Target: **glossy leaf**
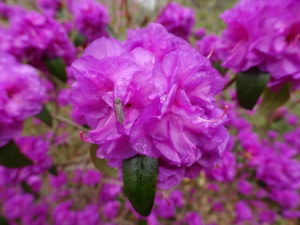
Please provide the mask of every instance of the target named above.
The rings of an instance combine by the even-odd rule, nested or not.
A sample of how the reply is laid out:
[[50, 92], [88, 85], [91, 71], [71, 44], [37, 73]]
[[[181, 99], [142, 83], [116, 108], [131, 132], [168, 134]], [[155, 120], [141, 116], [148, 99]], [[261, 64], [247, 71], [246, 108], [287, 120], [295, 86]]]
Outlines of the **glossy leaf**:
[[47, 107], [44, 105], [41, 112], [37, 115], [34, 117], [36, 117], [46, 124], [47, 126], [51, 127], [53, 126], [53, 122], [52, 117]]
[[288, 101], [290, 97], [290, 86], [287, 82], [287, 84], [284, 84], [280, 89], [275, 91], [270, 88], [267, 88], [263, 96], [263, 100], [258, 109], [258, 113], [260, 114], [269, 115], [277, 109]]
[[104, 159], [98, 158], [96, 155], [97, 150], [99, 145], [91, 144], [90, 149], [90, 158], [95, 167], [101, 172], [105, 175], [109, 177], [117, 178], [118, 176], [117, 170], [116, 169], [109, 166], [108, 165], [106, 160]]
[[49, 173], [55, 176], [58, 176], [57, 166], [53, 164], [48, 171], [49, 171]]
[[123, 173], [124, 191], [131, 203], [134, 208], [139, 214], [143, 216], [147, 216], [151, 213], [155, 197], [157, 180], [158, 172], [158, 163], [157, 159], [144, 156], [138, 155], [134, 157], [123, 161]]
[[240, 105], [244, 108], [252, 110], [251, 109], [254, 107], [258, 100], [261, 95], [265, 89], [269, 80], [269, 74], [260, 72], [258, 69], [254, 68], [250, 69], [250, 70], [237, 74], [236, 88], [238, 100]]
[[20, 168], [31, 165], [34, 163], [30, 159], [21, 152], [18, 147], [14, 141], [10, 141], [8, 144], [0, 148], [0, 165], [10, 168]]
[[45, 64], [47, 68], [50, 73], [50, 74], [55, 76], [62, 81], [65, 82], [67, 81], [66, 66], [64, 60], [60, 58], [55, 58], [51, 59], [47, 59], [45, 60]]
[[5, 217], [0, 216], [0, 225], [9, 225], [8, 221], [4, 218]]

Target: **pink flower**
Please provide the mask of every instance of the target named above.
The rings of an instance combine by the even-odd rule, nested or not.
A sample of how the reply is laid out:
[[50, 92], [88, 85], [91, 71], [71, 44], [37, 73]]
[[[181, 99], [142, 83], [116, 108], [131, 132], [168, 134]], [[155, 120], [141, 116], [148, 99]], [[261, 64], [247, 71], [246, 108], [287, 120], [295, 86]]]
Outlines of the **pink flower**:
[[170, 2], [164, 9], [160, 14], [160, 15], [157, 20], [157, 22], [161, 24], [166, 27], [166, 28], [169, 32], [182, 38], [186, 40], [188, 40], [188, 39], [192, 32], [192, 28], [193, 28], [195, 22], [194, 13], [193, 9], [181, 6], [181, 5], [175, 2]]
[[81, 58], [74, 62], [70, 70], [76, 81], [73, 85], [72, 100], [77, 114], [91, 129], [86, 138], [90, 142], [100, 145], [97, 156], [108, 159], [112, 165], [119, 166], [122, 160], [129, 158], [138, 154], [158, 158], [160, 166], [159, 182], [165, 189], [180, 182], [190, 168], [194, 168], [202, 166], [209, 167], [221, 158], [228, 139], [228, 134], [223, 124], [226, 118], [223, 110], [218, 108], [215, 101], [215, 96], [223, 86], [223, 81], [216, 70], [211, 67], [209, 61], [198, 53], [185, 41], [170, 34], [160, 24], [150, 24], [147, 28], [129, 31], [127, 40], [123, 42], [113, 39], [102, 38], [95, 41], [86, 49]]
[[0, 146], [4, 145], [11, 139], [17, 136], [21, 132], [22, 124], [26, 119], [39, 113], [42, 108], [42, 104], [46, 97], [45, 92], [45, 88], [38, 75], [36, 70], [30, 66], [17, 63], [12, 56], [4, 54], [0, 54], [0, 130]]

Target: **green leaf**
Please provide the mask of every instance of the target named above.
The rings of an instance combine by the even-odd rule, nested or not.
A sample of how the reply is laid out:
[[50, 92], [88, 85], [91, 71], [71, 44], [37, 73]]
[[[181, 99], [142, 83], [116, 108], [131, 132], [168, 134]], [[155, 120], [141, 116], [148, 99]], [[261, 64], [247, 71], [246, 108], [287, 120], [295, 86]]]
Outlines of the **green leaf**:
[[39, 197], [39, 193], [36, 193], [32, 188], [26, 181], [22, 181], [21, 184], [21, 186], [24, 192], [27, 193], [32, 194], [37, 200]]
[[107, 31], [110, 35], [111, 36], [115, 38], [117, 38], [117, 36], [111, 25], [107, 25], [106, 29]]
[[116, 169], [109, 166], [108, 165], [106, 160], [104, 159], [98, 158], [96, 155], [98, 147], [98, 145], [92, 144], [91, 143], [90, 150], [90, 158], [95, 167], [101, 172], [105, 175], [109, 177], [117, 178], [118, 176], [117, 170]]
[[8, 221], [2, 216], [0, 216], [0, 225], [9, 225]]
[[263, 96], [263, 100], [258, 109], [258, 113], [261, 114], [267, 115], [268, 116], [277, 109], [288, 101], [290, 97], [290, 84], [287, 83], [283, 85], [279, 90], [275, 91], [270, 88], [267, 88]]
[[152, 210], [155, 197], [157, 180], [158, 172], [158, 159], [152, 158], [145, 156], [138, 155], [134, 157], [123, 161], [123, 173], [124, 191], [131, 203], [134, 208], [140, 215], [144, 216], [148, 216]]
[[55, 58], [51, 59], [49, 58], [45, 60], [45, 64], [48, 70], [51, 74], [55, 76], [62, 81], [65, 82], [67, 81], [66, 66], [64, 60], [61, 58]]
[[260, 72], [257, 68], [253, 68], [249, 70], [244, 72], [239, 73], [237, 76], [236, 88], [238, 100], [240, 105], [244, 108], [248, 109], [252, 109], [265, 89], [269, 80], [269, 74]]
[[8, 144], [0, 148], [0, 165], [10, 168], [19, 168], [31, 165], [34, 163], [30, 159], [21, 152], [18, 147], [14, 141], [10, 141]]
[[37, 115], [34, 117], [36, 117], [46, 124], [47, 126], [51, 127], [53, 126], [53, 122], [52, 117], [47, 107], [44, 105], [41, 112]]
[[55, 176], [58, 176], [57, 166], [53, 164], [48, 171], [49, 171], [49, 173]]
[[73, 42], [76, 47], [81, 46], [86, 42], [86, 37], [81, 34], [82, 33], [76, 32], [74, 35], [74, 37]]

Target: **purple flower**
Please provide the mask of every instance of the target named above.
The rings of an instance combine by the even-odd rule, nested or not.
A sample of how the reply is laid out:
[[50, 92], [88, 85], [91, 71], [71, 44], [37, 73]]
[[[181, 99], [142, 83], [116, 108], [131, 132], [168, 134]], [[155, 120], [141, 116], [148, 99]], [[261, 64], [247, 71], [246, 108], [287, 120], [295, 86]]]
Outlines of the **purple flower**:
[[[77, 224], [79, 225], [83, 220], [84, 222], [85, 223], [91, 225], [98, 225], [100, 224], [100, 220], [99, 209], [96, 205], [92, 204], [88, 205], [82, 210], [76, 212], [77, 216]], [[105, 214], [108, 212], [104, 212]]]
[[93, 186], [93, 185], [97, 185], [100, 181], [101, 175], [98, 171], [91, 169], [92, 170], [88, 170], [84, 175], [83, 173], [82, 181], [83, 179], [83, 184]]
[[58, 22], [51, 18], [33, 11], [26, 11], [25, 9], [23, 13], [18, 13], [10, 14], [8, 19], [9, 21], [9, 27], [4, 30], [0, 30], [1, 36], [4, 35], [6, 44], [3, 49], [17, 57], [19, 60], [25, 59], [37, 67], [41, 67], [40, 63], [46, 58], [63, 58], [67, 64], [74, 59], [76, 50], [68, 37], [67, 32], [63, 25], [59, 24]]
[[70, 207], [71, 208], [73, 204], [71, 200], [60, 203], [54, 207], [56, 208], [54, 208], [51, 216], [55, 225], [60, 225], [62, 224], [67, 225], [72, 225], [77, 224], [76, 212], [71, 211]]
[[236, 223], [242, 223], [246, 221], [251, 221], [253, 218], [252, 210], [251, 209], [246, 202], [242, 201], [240, 201], [236, 203], [235, 206], [236, 220], [235, 218]]
[[43, 11], [43, 13], [49, 16], [54, 17], [57, 13], [61, 6], [61, 4], [60, 0], [38, 0], [37, 4], [39, 8]]
[[300, 17], [297, 12], [300, 8], [299, 1], [290, 1], [278, 0], [274, 1], [268, 0], [259, 1], [245, 0], [241, 0], [236, 6], [222, 14], [222, 18], [228, 26], [223, 33], [218, 48], [218, 52], [223, 61], [223, 66], [234, 69], [237, 71], [245, 71], [252, 67], [258, 67], [263, 71], [269, 72], [271, 76], [270, 86], [280, 85], [282, 83], [291, 81], [295, 87], [299, 87], [299, 71], [300, 73], [298, 51], [299, 53], [299, 37]]
[[298, 210], [285, 210], [283, 211], [283, 215], [286, 219], [287, 218], [291, 219], [300, 218], [300, 211]]
[[200, 28], [194, 31], [194, 35], [196, 39], [201, 39], [206, 35], [206, 31], [205, 28]]
[[115, 200], [120, 193], [121, 193], [122, 189], [120, 185], [109, 183], [105, 183], [102, 188], [100, 192], [100, 201], [102, 202], [106, 202], [110, 201]]
[[110, 201], [103, 206], [103, 213], [108, 220], [111, 220], [117, 217], [118, 213], [119, 213], [120, 205], [119, 201], [115, 200], [114, 201]]
[[101, 37], [107, 37], [108, 35], [107, 30], [107, 26], [109, 22], [109, 16], [107, 8], [98, 2], [94, 0], [80, 0], [73, 3], [71, 7], [71, 11], [74, 17], [75, 26], [82, 35], [87, 38], [89, 42]]
[[7, 218], [12, 220], [20, 218], [25, 214], [29, 211], [27, 210], [30, 209], [32, 207], [34, 200], [33, 196], [29, 194], [18, 194], [6, 200], [3, 205], [3, 210], [4, 214]]
[[298, 121], [298, 119], [297, 115], [290, 114], [286, 116], [286, 120], [289, 125], [297, 125]]
[[175, 209], [174, 204], [168, 199], [163, 196], [158, 196], [155, 201], [156, 209], [155, 211], [157, 216], [164, 219], [170, 219], [174, 217], [176, 212]]
[[226, 118], [224, 111], [215, 104], [215, 96], [223, 86], [223, 81], [216, 70], [211, 67], [209, 61], [194, 50], [187, 42], [168, 33], [163, 26], [156, 24], [150, 24], [147, 28], [129, 31], [127, 40], [123, 42], [113, 39], [102, 38], [95, 41], [86, 49], [81, 58], [73, 63], [71, 69], [76, 81], [73, 85], [72, 99], [75, 109], [79, 115], [91, 129], [86, 138], [87, 140], [100, 146], [96, 156], [108, 159], [114, 166], [120, 166], [122, 160], [140, 154], [160, 159], [160, 167], [159, 182], [167, 188], [180, 182], [190, 167], [195, 166], [200, 166], [210, 167], [221, 158], [228, 139], [228, 133], [223, 124]]
[[156, 22], [157, 22], [163, 25], [169, 32], [186, 40], [188, 40], [189, 36], [190, 36], [195, 22], [194, 13], [193, 9], [181, 6], [181, 5], [175, 2], [171, 2], [165, 7], [158, 17]]
[[170, 195], [169, 199], [171, 203], [172, 202], [174, 205], [174, 206], [179, 208], [183, 207], [184, 203], [183, 193], [179, 190], [174, 190]]
[[211, 62], [215, 62], [219, 60], [219, 59], [216, 53], [216, 44], [218, 40], [218, 37], [215, 35], [206, 35], [200, 40], [196, 42], [196, 46], [200, 53], [204, 56], [210, 59]]
[[5, 54], [0, 54], [0, 129], [0, 146], [4, 145], [11, 139], [17, 136], [20, 132], [22, 128], [22, 124], [26, 119], [39, 113], [42, 108], [42, 104], [45, 99], [45, 88], [38, 75], [35, 69], [28, 65], [24, 65], [17, 63], [13, 57]]
[[204, 223], [203, 224], [202, 219], [198, 213], [194, 212], [188, 212], [185, 217], [184, 220], [187, 225], [203, 225]]
[[246, 196], [252, 195], [251, 194], [253, 190], [252, 184], [246, 180], [245, 179], [241, 179], [241, 181], [240, 179], [237, 185], [238, 189], [238, 192]]
[[287, 189], [280, 189], [276, 190], [273, 190], [270, 194], [269, 198], [276, 202], [282, 207], [285, 209], [294, 208], [298, 207], [300, 203], [300, 198], [299, 194], [297, 190]]
[[214, 180], [225, 182], [227, 181], [228, 182], [233, 180], [235, 176], [236, 172], [236, 160], [235, 156], [231, 151], [231, 150], [234, 146], [234, 142], [233, 138], [231, 138], [222, 157], [218, 163], [212, 168], [206, 168], [205, 171], [206, 176], [211, 179]]

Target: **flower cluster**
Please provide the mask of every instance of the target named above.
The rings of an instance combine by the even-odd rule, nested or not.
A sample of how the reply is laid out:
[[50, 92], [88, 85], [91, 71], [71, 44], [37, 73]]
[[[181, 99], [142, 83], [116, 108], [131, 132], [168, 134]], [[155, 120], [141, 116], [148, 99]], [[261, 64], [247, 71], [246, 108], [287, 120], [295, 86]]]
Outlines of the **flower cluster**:
[[183, 177], [196, 175], [201, 167], [211, 167], [222, 155], [228, 141], [228, 134], [222, 123], [227, 119], [222, 109], [218, 108], [215, 101], [215, 96], [222, 88], [223, 82], [217, 71], [213, 69], [207, 59], [203, 57], [188, 45], [185, 41], [170, 34], [160, 24], [150, 24], [147, 28], [129, 31], [127, 40], [123, 43], [113, 39], [99, 39], [92, 43], [85, 51], [82, 57], [73, 63], [71, 70], [76, 80], [73, 86], [72, 100], [75, 107], [75, 112], [80, 113], [75, 117], [83, 119], [82, 123], [88, 125], [92, 129], [88, 134], [87, 139], [91, 142], [100, 145], [98, 152], [99, 157], [109, 159], [111, 163], [117, 165], [124, 159], [140, 154], [160, 159], [159, 183], [161, 188], [168, 188], [178, 183]]
[[71, 6], [71, 12], [74, 18], [74, 25], [77, 30], [90, 42], [98, 38], [103, 37], [108, 37], [107, 27], [109, 22], [109, 17], [107, 8], [95, 0], [81, 0], [79, 1], [75, 1]]
[[257, 67], [266, 72], [270, 73], [272, 78], [270, 85], [279, 85], [285, 82], [291, 81], [296, 89], [299, 85], [299, 55], [300, 15], [296, 12], [300, 9], [300, 5], [298, 1], [268, 0], [258, 1], [246, 0], [242, 0], [234, 7], [224, 12], [221, 17], [228, 26], [223, 33], [218, 46], [218, 53], [223, 62], [223, 66], [234, 69], [237, 71], [245, 71], [253, 67]]
[[6, 16], [9, 22], [9, 24], [7, 28], [0, 29], [1, 36], [0, 39], [0, 44], [1, 50], [11, 54], [18, 58], [20, 60], [25, 60], [35, 66], [40, 67], [44, 60], [50, 58], [60, 58], [64, 59], [66, 63], [70, 63], [74, 59], [76, 51], [69, 39], [65, 27], [53, 19], [45, 15], [11, 6], [4, 5], [0, 5], [1, 11], [3, 11], [2, 15]]
[[36, 115], [41, 111], [43, 103], [46, 97], [44, 84], [38, 75], [35, 69], [28, 65], [19, 64], [12, 56], [2, 53], [0, 57], [0, 133], [0, 146], [4, 145], [11, 139], [19, 135], [22, 129], [23, 122], [29, 117]]
[[191, 35], [193, 26], [194, 26], [195, 20], [194, 15], [194, 11], [190, 8], [183, 7], [179, 4], [174, 2], [171, 2], [166, 6], [160, 14], [160, 15], [157, 19], [157, 23], [159, 23], [166, 27], [166, 28], [169, 32], [186, 40], [188, 40], [189, 36]]

